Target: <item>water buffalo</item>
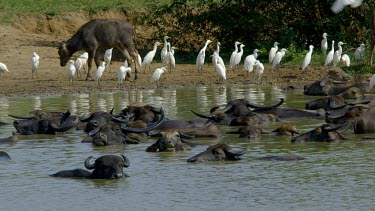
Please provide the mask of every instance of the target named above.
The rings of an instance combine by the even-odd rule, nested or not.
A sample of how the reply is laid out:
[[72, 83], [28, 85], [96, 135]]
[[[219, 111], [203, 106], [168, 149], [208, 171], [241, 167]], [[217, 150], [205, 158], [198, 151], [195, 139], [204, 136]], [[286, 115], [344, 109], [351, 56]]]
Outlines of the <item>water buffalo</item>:
[[128, 168], [130, 165], [128, 158], [121, 154], [121, 156], [113, 155], [105, 155], [100, 157], [96, 159], [94, 164], [90, 164], [90, 160], [93, 156], [88, 157], [85, 161], [84, 164], [85, 167], [90, 170], [94, 170], [91, 172], [83, 169], [65, 170], [61, 171], [49, 176], [58, 177], [74, 177], [96, 179], [117, 179], [128, 176], [123, 172], [123, 167]]
[[285, 125], [283, 125], [279, 127], [272, 131], [266, 131], [259, 127], [253, 126], [243, 126], [238, 128], [238, 130], [234, 131], [230, 131], [226, 133], [229, 134], [239, 134], [239, 138], [243, 138], [254, 139], [259, 138], [260, 134], [272, 134], [278, 136], [288, 135], [289, 136], [294, 136], [294, 134], [300, 134], [297, 130], [295, 126]]
[[[39, 116], [35, 118], [30, 118], [19, 120], [14, 120], [13, 125], [17, 131], [19, 133], [23, 135], [40, 134], [54, 134], [58, 132], [64, 132], [72, 128], [76, 127], [78, 121], [77, 117], [73, 115], [69, 112], [63, 113], [59, 116], [51, 116], [47, 114], [47, 117], [41, 117]], [[10, 115], [15, 117], [24, 118], [22, 117], [16, 116]]]
[[96, 133], [100, 128], [101, 127], [106, 125], [110, 123], [110, 122], [121, 123], [125, 123], [129, 121], [128, 119], [117, 118], [113, 115], [112, 114], [112, 110], [110, 113], [101, 111], [97, 112], [95, 112], [91, 113], [89, 117], [80, 120], [81, 122], [85, 122], [87, 123], [85, 127], [84, 132], [90, 133]]
[[217, 144], [207, 148], [205, 151], [198, 154], [188, 159], [187, 162], [203, 162], [214, 161], [235, 160], [239, 160], [239, 156], [241, 156], [245, 154], [248, 150], [249, 149], [243, 150], [233, 150], [229, 145], [225, 144]]
[[224, 135], [215, 124], [212, 124], [211, 123], [199, 128], [193, 128], [179, 129], [180, 133], [196, 138], [201, 137], [210, 137], [219, 138], [224, 136]]
[[310, 110], [324, 109], [326, 111], [330, 111], [332, 107], [337, 107], [337, 106], [346, 104], [346, 102], [344, 98], [340, 96], [334, 95], [333, 96], [329, 96], [322, 98], [310, 101], [305, 104], [305, 109]]
[[210, 111], [211, 114], [207, 115], [205, 114], [200, 114], [196, 112], [191, 111], [196, 115], [202, 118], [205, 118], [215, 123], [215, 124], [237, 126], [242, 126], [258, 124], [265, 122], [272, 122], [279, 121], [278, 117], [272, 114], [257, 114], [250, 110], [249, 107], [257, 109], [261, 109], [277, 107], [281, 105], [284, 101], [282, 98], [279, 103], [269, 106], [262, 106], [250, 103], [244, 99], [237, 99], [229, 102], [225, 108], [221, 110], [217, 107], [213, 107]]
[[134, 104], [130, 105], [126, 108], [122, 110], [120, 115], [123, 116], [128, 116], [129, 118], [130, 119], [134, 121], [141, 120], [147, 124], [157, 121], [158, 117], [161, 113], [161, 109], [150, 105], [138, 104]]
[[304, 94], [307, 95], [316, 95], [323, 96], [332, 95], [336, 95], [340, 94], [353, 87], [357, 87], [358, 88], [362, 91], [366, 91], [369, 87], [368, 83], [357, 83], [350, 85], [351, 84], [343, 85], [337, 85], [342, 83], [340, 82], [336, 82], [331, 79], [327, 78], [324, 79], [319, 81], [317, 81], [311, 84], [304, 86]]
[[182, 151], [191, 150], [189, 143], [182, 139], [185, 136], [177, 130], [175, 129], [166, 129], [159, 132], [159, 137], [157, 141], [146, 149], [147, 152], [155, 152], [159, 150], [159, 152], [165, 152]]
[[12, 160], [11, 159], [11, 158], [8, 153], [4, 151], [0, 151], [0, 161]]
[[[131, 65], [132, 60], [137, 61], [138, 59], [138, 52], [136, 49], [135, 33], [133, 28], [130, 23], [121, 20], [113, 19], [94, 19], [83, 25], [78, 30], [68, 41], [64, 42], [59, 45], [58, 53], [60, 57], [60, 65], [64, 67], [72, 55], [79, 50], [85, 50], [88, 54], [88, 71], [86, 80], [91, 80], [91, 73], [92, 61], [95, 57], [95, 61], [97, 68], [100, 64], [100, 55], [97, 51], [101, 48], [118, 48]], [[135, 62], [135, 80], [138, 76], [138, 62]]]
[[333, 127], [332, 127], [328, 124], [324, 124], [312, 130], [304, 133], [298, 136], [292, 138], [291, 141], [292, 143], [303, 142], [338, 142], [345, 139], [337, 130], [341, 128], [341, 126]]
[[146, 124], [139, 120], [137, 121], [144, 124], [129, 124], [130, 126], [134, 126], [136, 127], [122, 126], [115, 123], [104, 126], [99, 129], [99, 131], [94, 134], [92, 134], [93, 138], [91, 143], [96, 146], [114, 145], [125, 144], [139, 144], [140, 138], [135, 134], [144, 133], [154, 129], [156, 127], [164, 120], [164, 113], [162, 110], [162, 114], [158, 120], [150, 126], [146, 127]]
[[0, 144], [5, 143], [13, 143], [19, 141], [19, 139], [17, 135], [13, 132], [11, 136], [3, 138], [0, 138]]

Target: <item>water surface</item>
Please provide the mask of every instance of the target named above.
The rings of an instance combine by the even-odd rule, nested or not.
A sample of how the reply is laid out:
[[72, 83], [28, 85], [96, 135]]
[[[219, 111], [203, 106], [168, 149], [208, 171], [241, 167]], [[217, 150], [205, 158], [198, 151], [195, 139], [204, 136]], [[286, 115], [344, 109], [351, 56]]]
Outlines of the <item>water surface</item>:
[[[150, 139], [146, 142], [138, 145], [94, 147], [90, 144], [80, 143], [85, 134], [79, 131], [70, 131], [64, 134], [21, 136], [21, 141], [11, 145], [1, 144], [0, 149], [8, 152], [13, 160], [0, 163], [0, 197], [2, 210], [120, 210], [218, 210], [349, 210], [372, 210], [375, 205], [374, 199], [375, 195], [374, 181], [375, 177], [374, 152], [375, 142], [360, 140], [360, 136], [344, 134], [349, 139], [341, 143], [316, 143], [290, 144], [290, 137], [276, 137], [264, 134], [259, 140], [238, 139], [236, 135], [229, 135], [220, 139], [197, 139], [201, 144], [187, 152], [165, 153], [149, 153], [144, 151], [156, 139]], [[81, 94], [49, 97], [9, 98], [0, 98], [0, 120], [10, 123], [14, 120], [6, 115], [11, 114], [23, 115], [34, 109], [44, 109], [50, 111], [64, 111], [69, 110], [79, 115], [95, 111], [109, 111], [113, 108], [118, 111], [133, 102], [142, 102], [164, 108], [167, 117], [171, 119], [191, 119], [196, 117], [189, 110], [206, 113], [215, 105], [224, 106], [230, 99], [245, 98], [255, 103], [264, 104], [275, 104], [281, 97], [285, 99], [284, 107], [302, 108], [306, 101], [317, 98], [296, 93], [286, 93], [275, 87], [262, 87], [250, 86], [224, 87], [202, 87], [187, 89], [145, 90], [122, 93]], [[48, 176], [57, 171], [84, 167], [82, 162], [89, 156], [98, 157], [105, 154], [119, 154], [124, 153], [129, 159], [131, 164], [126, 171], [131, 177], [118, 180], [98, 180], [55, 178]], [[216, 143], [226, 143], [235, 148], [244, 149], [249, 146], [250, 150], [241, 160], [234, 162], [217, 162], [201, 164], [188, 164], [185, 160]], [[279, 123], [264, 124], [264, 129], [271, 130], [281, 124], [296, 125], [298, 129], [304, 131], [320, 125], [323, 121], [311, 119], [289, 119]], [[289, 162], [265, 161], [256, 159], [263, 156], [288, 154], [293, 153], [307, 158], [306, 160]], [[0, 137], [9, 136], [15, 129], [11, 125], [0, 128]], [[233, 130], [233, 127], [221, 127], [223, 132]]]

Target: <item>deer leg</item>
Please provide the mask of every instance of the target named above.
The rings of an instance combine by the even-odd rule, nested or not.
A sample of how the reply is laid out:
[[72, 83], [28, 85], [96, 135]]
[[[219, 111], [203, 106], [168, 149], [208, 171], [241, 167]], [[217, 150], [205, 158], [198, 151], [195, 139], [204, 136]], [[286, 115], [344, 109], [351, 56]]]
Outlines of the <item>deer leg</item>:
[[[92, 80], [91, 74], [92, 62], [94, 58], [95, 54], [95, 51], [94, 50], [90, 50], [89, 52], [88, 50], [88, 56], [89, 54], [87, 62], [88, 64], [88, 69], [87, 74], [86, 81]], [[99, 65], [97, 64], [96, 64], [97, 66]]]

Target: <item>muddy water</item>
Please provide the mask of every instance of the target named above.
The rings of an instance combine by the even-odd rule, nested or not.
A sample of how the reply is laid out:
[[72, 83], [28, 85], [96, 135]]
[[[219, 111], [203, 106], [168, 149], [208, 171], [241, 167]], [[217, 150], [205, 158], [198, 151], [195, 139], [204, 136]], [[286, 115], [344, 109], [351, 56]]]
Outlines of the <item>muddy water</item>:
[[[290, 144], [290, 137], [276, 137], [264, 135], [258, 140], [239, 139], [236, 135], [228, 135], [221, 139], [202, 139], [198, 140], [202, 145], [195, 146], [192, 151], [173, 153], [148, 153], [144, 151], [154, 140], [138, 145], [95, 147], [80, 142], [85, 135], [78, 131], [69, 131], [68, 133], [52, 136], [45, 135], [21, 136], [22, 140], [14, 144], [0, 145], [0, 149], [8, 152], [13, 160], [0, 163], [0, 198], [2, 210], [121, 210], [218, 210], [299, 210], [303, 209], [324, 210], [332, 209], [343, 210], [353, 209], [370, 210], [375, 206], [375, 192], [374, 181], [375, 177], [374, 154], [375, 142], [360, 140], [358, 136], [345, 134], [349, 139], [345, 142], [332, 144], [318, 143]], [[14, 121], [7, 114], [25, 114], [32, 109], [43, 109], [51, 111], [64, 111], [69, 110], [78, 115], [94, 111], [108, 111], [113, 108], [118, 111], [132, 102], [143, 102], [163, 107], [169, 119], [191, 119], [195, 117], [190, 111], [208, 112], [212, 106], [223, 105], [231, 99], [246, 98], [255, 103], [273, 104], [282, 97], [287, 100], [283, 107], [303, 108], [304, 102], [315, 98], [296, 93], [285, 93], [275, 87], [218, 87], [214, 88], [200, 87], [192, 89], [133, 91], [129, 93], [113, 93], [70, 95], [52, 97], [6, 98], [0, 99], [0, 120], [10, 123]], [[124, 153], [132, 164], [126, 171], [131, 177], [118, 180], [98, 180], [53, 178], [48, 175], [61, 170], [79, 168], [84, 168], [83, 161], [89, 156], [96, 158], [105, 154], [119, 154]], [[249, 146], [250, 150], [241, 160], [234, 162], [218, 162], [202, 164], [187, 164], [186, 159], [204, 150], [210, 145], [219, 142], [226, 143], [235, 148], [244, 149]], [[319, 120], [306, 119], [302, 120], [288, 119], [281, 123], [265, 124], [265, 128], [270, 130], [281, 124], [291, 124], [304, 131], [321, 124]], [[308, 158], [306, 160], [291, 162], [261, 161], [256, 158], [269, 155], [281, 155], [292, 153]], [[0, 137], [6, 137], [14, 130], [13, 125], [0, 127]], [[220, 127], [225, 132], [234, 128]]]

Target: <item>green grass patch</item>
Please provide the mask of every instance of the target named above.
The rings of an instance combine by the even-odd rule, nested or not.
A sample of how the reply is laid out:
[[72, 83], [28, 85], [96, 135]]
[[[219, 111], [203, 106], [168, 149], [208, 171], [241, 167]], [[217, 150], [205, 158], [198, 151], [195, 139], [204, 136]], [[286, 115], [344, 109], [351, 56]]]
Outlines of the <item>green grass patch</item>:
[[[0, 19], [1, 23], [13, 23], [13, 19], [14, 15], [21, 14], [47, 14], [52, 16], [61, 14], [65, 12], [70, 12], [85, 11], [91, 14], [99, 11], [115, 9], [121, 9], [125, 8], [127, 9], [142, 8], [146, 7], [151, 1], [149, 0], [145, 0], [141, 1], [137, 0], [110, 0], [112, 1], [104, 0], [65, 0], [61, 1], [51, 0], [0, 0], [0, 12], [1, 10]], [[161, 5], [166, 4], [170, 4], [173, 0], [155, 0], [151, 2]]]

